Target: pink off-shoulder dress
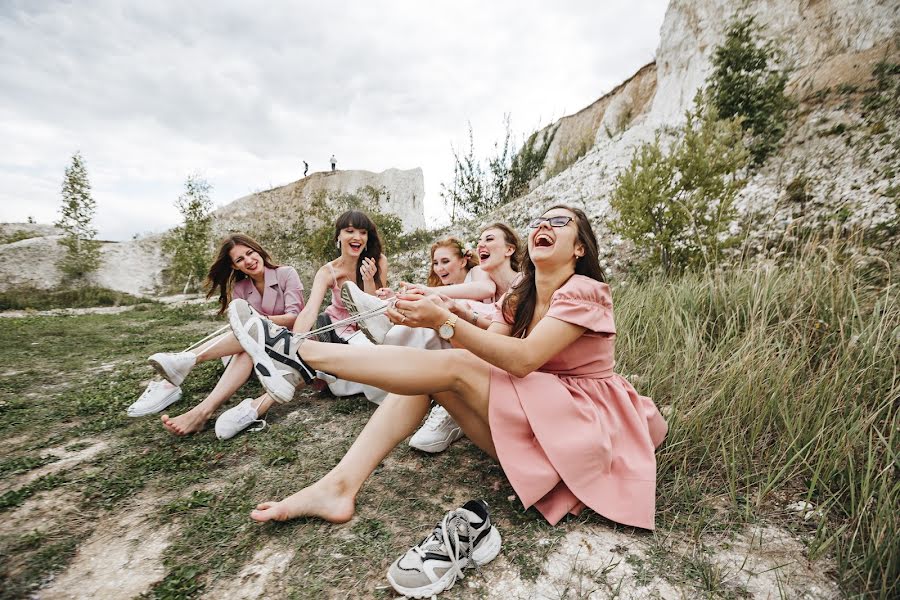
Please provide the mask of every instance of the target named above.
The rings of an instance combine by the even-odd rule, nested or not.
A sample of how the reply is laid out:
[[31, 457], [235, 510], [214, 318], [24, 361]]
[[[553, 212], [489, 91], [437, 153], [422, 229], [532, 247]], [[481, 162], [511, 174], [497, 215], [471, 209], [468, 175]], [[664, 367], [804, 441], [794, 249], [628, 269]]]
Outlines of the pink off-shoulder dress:
[[[502, 468], [525, 508], [535, 506], [551, 524], [557, 524], [567, 513], [578, 514], [586, 506], [612, 521], [647, 529], [654, 529], [656, 473], [655, 449], [663, 442], [668, 426], [650, 398], [640, 395], [625, 378], [613, 372], [615, 330], [609, 286], [581, 275], [573, 275], [553, 296], [546, 316], [586, 328], [584, 334], [536, 371], [521, 379], [493, 366], [491, 370], [489, 418], [493, 440]], [[505, 323], [501, 310], [497, 309], [494, 319]]]

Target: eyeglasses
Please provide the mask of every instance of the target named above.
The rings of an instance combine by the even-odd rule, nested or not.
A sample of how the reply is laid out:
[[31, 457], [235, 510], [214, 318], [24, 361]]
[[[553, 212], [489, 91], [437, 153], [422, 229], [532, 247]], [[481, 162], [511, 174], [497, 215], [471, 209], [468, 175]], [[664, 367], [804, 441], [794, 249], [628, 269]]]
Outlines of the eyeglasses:
[[529, 222], [528, 227], [534, 229], [540, 227], [542, 223], [546, 221], [554, 228], [563, 227], [573, 220], [573, 217], [565, 216], [554, 216], [552, 217], [538, 217]]

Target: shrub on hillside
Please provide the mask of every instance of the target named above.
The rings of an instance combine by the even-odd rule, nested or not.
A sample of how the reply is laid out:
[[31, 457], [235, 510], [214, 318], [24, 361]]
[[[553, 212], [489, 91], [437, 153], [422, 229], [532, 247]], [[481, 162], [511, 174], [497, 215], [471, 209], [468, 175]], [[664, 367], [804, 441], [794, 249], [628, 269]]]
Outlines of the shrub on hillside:
[[778, 64], [784, 57], [775, 42], [761, 39], [761, 29], [753, 17], [733, 21], [726, 30], [725, 39], [714, 51], [712, 59], [712, 71], [707, 82], [710, 100], [722, 118], [726, 119], [740, 117], [742, 126], [750, 139], [750, 150], [755, 164], [760, 164], [775, 150], [786, 131], [788, 114], [795, 102], [785, 94], [788, 72]]
[[81, 152], [76, 152], [72, 157], [70, 166], [66, 168], [61, 192], [62, 196], [61, 216], [55, 225], [64, 232], [60, 244], [66, 249], [58, 268], [74, 283], [83, 283], [87, 276], [98, 268], [100, 259], [100, 251], [99, 242], [95, 239], [97, 232], [93, 225], [93, 219], [96, 208], [96, 203], [91, 194], [91, 188]]
[[660, 136], [636, 149], [630, 165], [618, 175], [610, 203], [617, 215], [610, 223], [611, 229], [631, 240], [644, 255], [648, 267], [661, 267], [665, 273], [678, 272], [693, 266], [708, 266], [718, 263], [724, 249], [733, 244], [736, 238], [735, 222], [737, 213], [733, 203], [744, 182], [738, 173], [747, 165], [749, 154], [742, 142], [740, 119], [720, 119], [715, 107], [698, 95], [693, 110], [687, 113], [685, 123], [676, 130], [674, 142], [666, 149]]

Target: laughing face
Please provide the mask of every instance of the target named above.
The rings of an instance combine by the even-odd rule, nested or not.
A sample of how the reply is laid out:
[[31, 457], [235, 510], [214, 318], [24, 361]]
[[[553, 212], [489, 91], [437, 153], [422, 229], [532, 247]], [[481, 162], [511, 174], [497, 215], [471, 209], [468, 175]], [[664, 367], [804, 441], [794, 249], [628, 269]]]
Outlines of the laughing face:
[[493, 228], [483, 231], [479, 239], [476, 250], [480, 261], [481, 268], [487, 271], [490, 271], [497, 268], [515, 252], [515, 248], [511, 245], [507, 243], [503, 232], [498, 229]]
[[[570, 211], [562, 208], [555, 208], [549, 210], [539, 218], [534, 221], [539, 225], [532, 228], [528, 238], [528, 250], [532, 261], [536, 266], [540, 264], [555, 265], [574, 261], [584, 254], [584, 246], [579, 242], [576, 215]], [[561, 224], [566, 216], [569, 220], [565, 224]]]
[[458, 250], [452, 247], [442, 246], [435, 249], [432, 258], [432, 268], [435, 274], [440, 280], [442, 285], [448, 285], [462, 283], [465, 278], [467, 273], [465, 267], [467, 262], [465, 257], [461, 257]]
[[241, 244], [237, 244], [228, 252], [234, 268], [251, 277], [262, 274], [265, 268], [263, 259], [257, 251], [247, 246]]
[[341, 248], [342, 255], [346, 251], [351, 257], [358, 257], [363, 251], [367, 244], [368, 238], [368, 230], [349, 226], [340, 231], [338, 238]]

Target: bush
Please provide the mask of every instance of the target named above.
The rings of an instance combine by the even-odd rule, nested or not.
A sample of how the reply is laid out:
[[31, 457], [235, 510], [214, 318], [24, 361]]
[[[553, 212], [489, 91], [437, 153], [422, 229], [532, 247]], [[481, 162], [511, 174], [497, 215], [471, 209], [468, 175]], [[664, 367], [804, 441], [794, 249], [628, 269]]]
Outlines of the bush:
[[183, 223], [171, 231], [163, 240], [162, 249], [169, 259], [163, 273], [163, 278], [170, 285], [181, 288], [183, 293], [199, 290], [212, 260], [211, 215], [212, 204], [209, 197], [211, 186], [206, 180], [196, 175], [189, 175], [185, 183], [185, 190], [175, 203], [183, 217]]
[[67, 276], [76, 282], [83, 282], [87, 276], [98, 268], [100, 256], [99, 242], [95, 240], [97, 231], [93, 226], [93, 220], [96, 204], [91, 195], [91, 189], [83, 159], [79, 151], [72, 156], [70, 167], [66, 168], [61, 192], [62, 196], [61, 217], [54, 225], [64, 231], [60, 243], [66, 251], [59, 265], [60, 270]]
[[761, 29], [752, 16], [744, 19], [733, 21], [727, 29], [723, 43], [714, 50], [712, 61], [713, 70], [707, 82], [710, 100], [722, 118], [727, 119], [740, 117], [743, 129], [750, 136], [750, 149], [754, 163], [760, 164], [775, 150], [786, 131], [788, 114], [795, 104], [785, 93], [788, 76], [787, 70], [780, 68], [778, 63], [782, 58], [782, 52], [771, 40], [760, 40]]
[[95, 286], [81, 286], [83, 287], [55, 289], [49, 290], [33, 288], [17, 288], [13, 291], [0, 293], [0, 310], [48, 310], [62, 308], [80, 308], [109, 306], [132, 305], [148, 301], [123, 292]]
[[748, 153], [742, 142], [740, 119], [719, 119], [715, 108], [698, 95], [693, 110], [687, 113], [685, 123], [676, 130], [676, 138], [670, 149], [666, 150], [660, 137], [637, 148], [631, 162], [618, 176], [609, 205], [619, 214], [610, 223], [611, 229], [632, 241], [652, 268], [661, 267], [665, 273], [678, 272], [693, 266], [716, 265], [724, 250], [735, 242], [736, 232], [732, 231], [736, 220], [734, 201], [744, 182], [737, 173], [747, 165]]

